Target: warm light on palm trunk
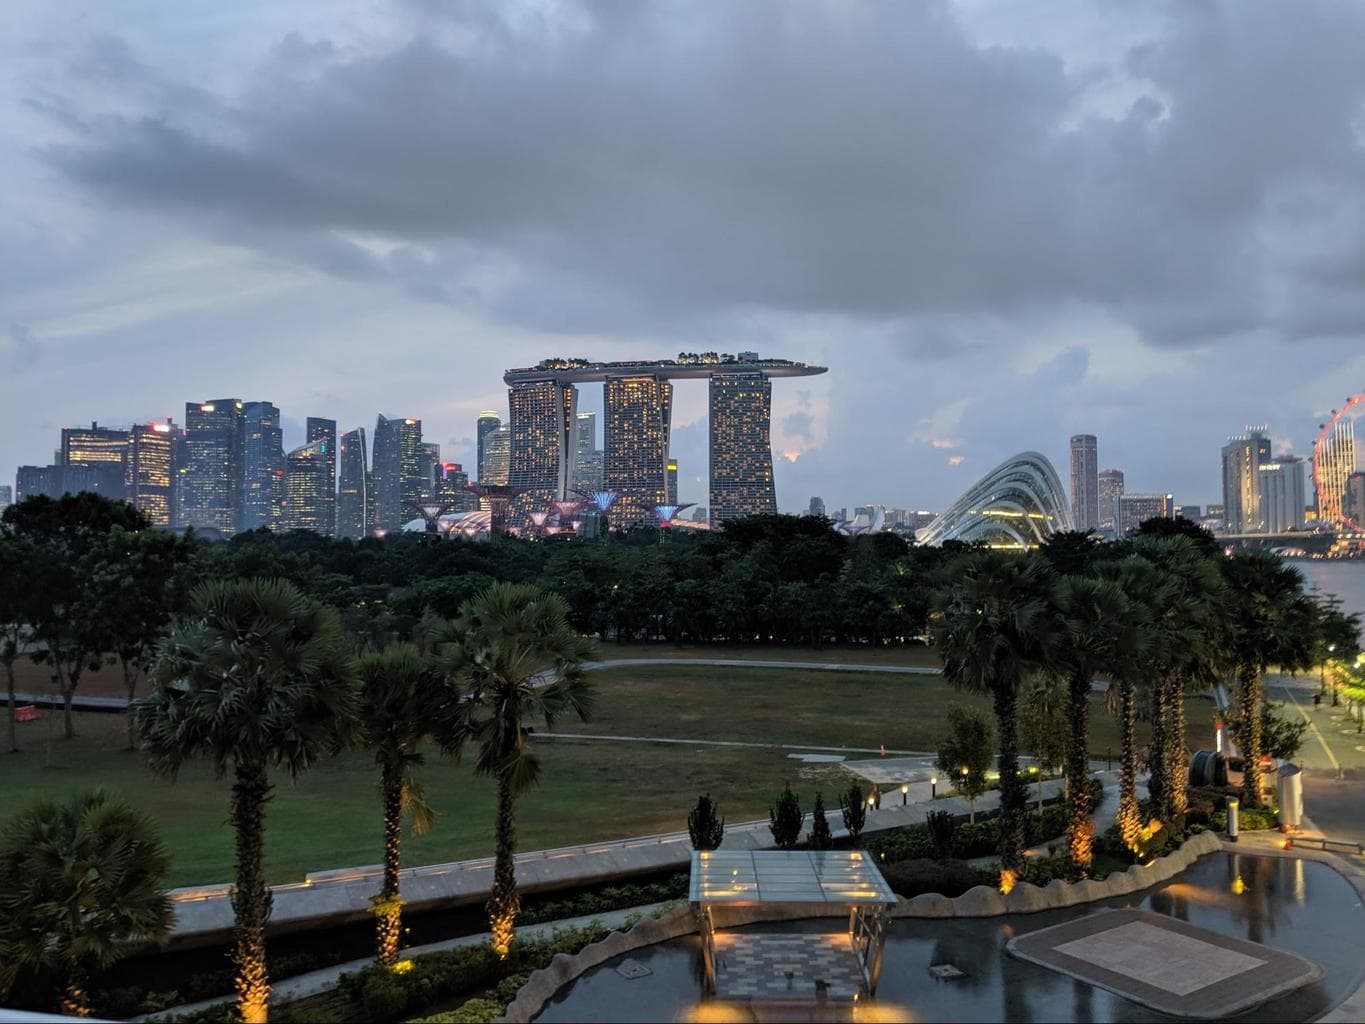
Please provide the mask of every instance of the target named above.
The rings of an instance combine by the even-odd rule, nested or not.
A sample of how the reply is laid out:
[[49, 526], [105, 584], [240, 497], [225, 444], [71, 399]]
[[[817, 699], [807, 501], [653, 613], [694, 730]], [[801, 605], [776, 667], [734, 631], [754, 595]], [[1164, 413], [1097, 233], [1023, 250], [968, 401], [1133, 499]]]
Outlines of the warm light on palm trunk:
[[1142, 825], [1136, 792], [1137, 768], [1137, 756], [1135, 726], [1135, 695], [1132, 685], [1121, 685], [1120, 690], [1121, 743], [1121, 756], [1120, 799], [1116, 818], [1122, 841], [1131, 849], [1135, 849]]
[[492, 950], [500, 957], [506, 957], [510, 951], [515, 935], [515, 923], [521, 901], [516, 887], [514, 858], [516, 846], [515, 825], [515, 801], [510, 780], [499, 776], [497, 791], [497, 814], [495, 828], [495, 871], [492, 891], [486, 906], [489, 914]]
[[1091, 680], [1086, 672], [1072, 674], [1069, 687], [1071, 710], [1071, 736], [1067, 757], [1066, 772], [1070, 797], [1070, 809], [1068, 825], [1068, 846], [1076, 874], [1084, 877], [1089, 871], [1093, 857], [1093, 823], [1091, 819], [1091, 792], [1087, 784], [1088, 766], [1088, 721]]
[[392, 968], [397, 962], [401, 932], [401, 901], [399, 885], [401, 829], [402, 825], [402, 782], [397, 769], [386, 765], [382, 782], [384, 813], [384, 849], [383, 882], [375, 908], [377, 915], [377, 960], [383, 966]]
[[271, 896], [265, 882], [263, 864], [264, 811], [271, 787], [264, 766], [238, 764], [232, 794], [232, 816], [236, 841], [236, 881], [231, 895], [236, 922], [233, 957], [239, 1015], [246, 1024], [263, 1024], [268, 1020], [269, 985], [265, 955], [265, 930], [271, 907]]

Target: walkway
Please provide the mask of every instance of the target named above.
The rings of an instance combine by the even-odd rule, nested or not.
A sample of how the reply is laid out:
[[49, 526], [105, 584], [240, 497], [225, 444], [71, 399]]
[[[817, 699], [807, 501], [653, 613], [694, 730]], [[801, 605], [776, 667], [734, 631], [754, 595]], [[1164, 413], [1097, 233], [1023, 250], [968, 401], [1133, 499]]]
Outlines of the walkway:
[[[687, 832], [677, 832], [519, 854], [516, 860], [518, 883], [523, 892], [583, 887], [633, 876], [688, 869], [692, 850]], [[371, 915], [370, 899], [380, 886], [380, 865], [309, 873], [303, 882], [273, 886], [272, 931], [287, 931], [368, 919]], [[492, 884], [493, 858], [471, 860], [408, 868], [402, 872], [402, 892], [410, 911], [480, 903], [486, 899]], [[211, 944], [229, 937], [233, 921], [228, 884], [176, 889], [171, 894], [176, 916], [170, 943], [181, 946]], [[931, 800], [929, 783], [912, 783], [910, 799], [904, 806], [888, 793], [880, 810], [867, 813], [866, 833], [923, 823], [929, 810], [944, 810], [965, 816], [970, 808], [965, 797], [953, 796]], [[736, 850], [772, 848], [772, 840], [767, 819], [727, 825], [724, 848]], [[998, 808], [998, 793], [993, 791], [977, 799], [976, 811], [983, 813]], [[837, 808], [826, 815], [834, 837], [847, 836]], [[1060, 791], [1061, 780], [1044, 782], [1044, 793], [1052, 797]]]

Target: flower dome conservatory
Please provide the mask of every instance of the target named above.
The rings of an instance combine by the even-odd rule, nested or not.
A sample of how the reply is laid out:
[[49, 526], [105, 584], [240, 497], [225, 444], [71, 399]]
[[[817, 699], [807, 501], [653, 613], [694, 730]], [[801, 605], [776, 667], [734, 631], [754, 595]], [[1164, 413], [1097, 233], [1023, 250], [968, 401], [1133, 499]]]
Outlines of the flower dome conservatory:
[[1048, 459], [1038, 452], [1026, 451], [1006, 460], [978, 481], [926, 527], [916, 534], [921, 544], [937, 545], [949, 540], [985, 543], [992, 546], [1015, 548], [1036, 547], [1055, 533], [1073, 529], [1066, 494], [1056, 471]]

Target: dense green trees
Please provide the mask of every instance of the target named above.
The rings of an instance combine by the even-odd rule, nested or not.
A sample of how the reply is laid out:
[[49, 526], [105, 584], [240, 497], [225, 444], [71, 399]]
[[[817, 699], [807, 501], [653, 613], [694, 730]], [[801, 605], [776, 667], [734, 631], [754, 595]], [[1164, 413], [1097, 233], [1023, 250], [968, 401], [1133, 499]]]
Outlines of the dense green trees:
[[272, 901], [262, 866], [266, 808], [273, 786], [268, 773], [272, 767], [292, 778], [354, 740], [358, 697], [355, 667], [334, 611], [302, 595], [291, 583], [277, 580], [227, 580], [202, 583], [190, 595], [190, 615], [175, 626], [158, 647], [152, 669], [155, 691], [132, 705], [139, 738], [153, 771], [173, 779], [187, 760], [206, 758], [219, 778], [232, 774], [231, 817], [236, 839], [236, 874], [232, 897], [236, 923], [234, 958], [239, 1012], [247, 1023], [267, 1020], [269, 985], [265, 956], [265, 931]]
[[171, 903], [162, 888], [169, 863], [152, 822], [114, 795], [98, 790], [74, 795], [63, 802], [43, 801], [14, 814], [0, 835], [0, 997], [6, 997], [18, 981], [59, 990], [60, 1011], [66, 1015], [89, 1015], [87, 986], [94, 972], [108, 967], [127, 952], [128, 943], [164, 940], [172, 920]]

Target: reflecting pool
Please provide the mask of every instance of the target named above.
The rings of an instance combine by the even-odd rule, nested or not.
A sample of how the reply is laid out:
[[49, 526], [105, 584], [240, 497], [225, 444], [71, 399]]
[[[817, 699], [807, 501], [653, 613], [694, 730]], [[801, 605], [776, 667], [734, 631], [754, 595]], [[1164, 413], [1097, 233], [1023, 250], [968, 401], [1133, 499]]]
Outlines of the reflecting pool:
[[[1044, 913], [981, 919], [895, 919], [891, 925], [877, 999], [859, 1009], [857, 1018], [929, 1021], [1149, 1021], [1174, 1020], [1106, 991], [1007, 955], [1005, 945], [1014, 935], [1089, 914], [1099, 907], [1134, 907], [1173, 917], [1200, 927], [1299, 954], [1324, 967], [1322, 980], [1233, 1018], [1244, 1021], [1305, 1021], [1323, 1014], [1353, 991], [1361, 980], [1365, 916], [1353, 886], [1327, 865], [1294, 859], [1216, 853], [1202, 859], [1181, 875], [1158, 887], [1113, 900]], [[623, 957], [608, 961], [562, 989], [535, 1020], [546, 1023], [590, 1020], [607, 1022], [753, 1019], [742, 1004], [701, 1006], [702, 976], [696, 936], [689, 936], [625, 954], [649, 968], [651, 974], [630, 981], [614, 970]], [[833, 921], [821, 920], [751, 926], [760, 931], [829, 931]], [[944, 962], [957, 966], [966, 976], [951, 981], [935, 981], [927, 968]], [[795, 1008], [789, 1020], [832, 1019]]]

